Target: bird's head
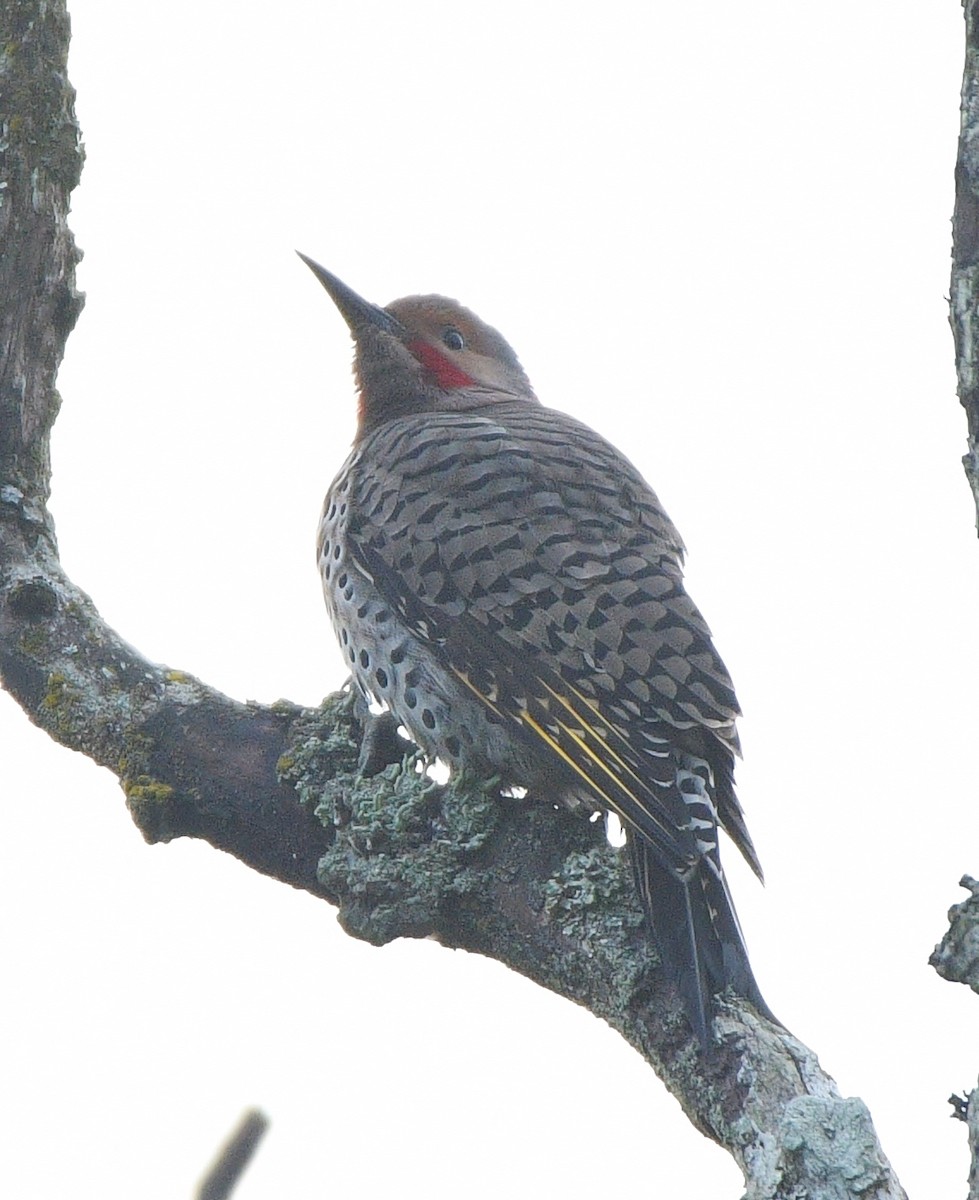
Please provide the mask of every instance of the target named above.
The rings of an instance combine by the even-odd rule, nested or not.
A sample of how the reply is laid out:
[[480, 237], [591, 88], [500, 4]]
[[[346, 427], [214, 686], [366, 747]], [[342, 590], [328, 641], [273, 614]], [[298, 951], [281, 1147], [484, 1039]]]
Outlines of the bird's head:
[[304, 255], [300, 255], [333, 300], [350, 329], [355, 345], [354, 371], [359, 393], [359, 435], [383, 422], [409, 413], [437, 411], [471, 411], [504, 401], [538, 402], [515, 353], [502, 336], [457, 302], [441, 296], [412, 296], [397, 300], [382, 309], [366, 301], [326, 269]]

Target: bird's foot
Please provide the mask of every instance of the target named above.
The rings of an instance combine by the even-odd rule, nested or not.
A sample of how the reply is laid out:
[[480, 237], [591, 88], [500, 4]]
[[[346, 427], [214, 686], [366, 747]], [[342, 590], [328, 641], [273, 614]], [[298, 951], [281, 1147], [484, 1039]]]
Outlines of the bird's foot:
[[400, 723], [390, 711], [377, 714], [371, 712], [363, 698], [359, 697], [354, 701], [354, 712], [363, 732], [358, 760], [358, 772], [365, 778], [374, 777], [391, 765], [403, 763], [408, 770], [418, 759], [420, 753], [413, 743], [407, 740], [399, 733]]

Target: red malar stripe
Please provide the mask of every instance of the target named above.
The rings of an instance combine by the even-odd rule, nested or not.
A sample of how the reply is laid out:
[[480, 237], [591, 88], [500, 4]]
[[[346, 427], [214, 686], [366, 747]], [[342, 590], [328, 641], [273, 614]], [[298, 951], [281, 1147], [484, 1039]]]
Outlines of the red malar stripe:
[[439, 386], [444, 389], [451, 389], [472, 385], [475, 381], [428, 343], [419, 339], [408, 343], [409, 350], [434, 376]]

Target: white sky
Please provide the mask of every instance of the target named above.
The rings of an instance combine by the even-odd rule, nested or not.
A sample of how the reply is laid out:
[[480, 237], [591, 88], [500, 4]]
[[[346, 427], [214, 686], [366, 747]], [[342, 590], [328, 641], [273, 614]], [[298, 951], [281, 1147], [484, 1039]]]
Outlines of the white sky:
[[[65, 564], [112, 624], [149, 657], [188, 670], [237, 697], [315, 703], [343, 679], [314, 572], [313, 531], [321, 496], [346, 452], [354, 421], [346, 328], [292, 249], [303, 248], [378, 303], [410, 292], [443, 291], [476, 309], [516, 346], [542, 399], [588, 420], [625, 449], [654, 484], [689, 545], [689, 588], [710, 620], [746, 711], [740, 791], [770, 883], [762, 890], [727, 856], [757, 975], [774, 1010], [818, 1053], [845, 1093], [863, 1096], [909, 1194], [937, 1199], [965, 1195], [965, 1128], [949, 1120], [948, 1094], [974, 1085], [979, 1061], [975, 998], [927, 968], [963, 871], [979, 874], [979, 809], [975, 797], [978, 557], [945, 307], [961, 48], [960, 5], [890, 0], [727, 3], [278, 3], [128, 5], [76, 0], [71, 70], [89, 157], [73, 214], [88, 301], [62, 370], [53, 502]], [[709, 1200], [740, 1196], [740, 1176], [727, 1157], [693, 1131], [641, 1059], [602, 1023], [490, 962], [414, 942], [375, 950], [344, 938], [327, 906], [268, 881], [200, 843], [145, 847], [111, 775], [51, 743], [0, 695], [6, 826], [0, 856], [0, 953], [3, 957], [0, 1195], [183, 1197], [245, 1105], [263, 1106], [274, 1125], [238, 1194], [242, 1200], [334, 1194], [588, 1198], [614, 1191]]]

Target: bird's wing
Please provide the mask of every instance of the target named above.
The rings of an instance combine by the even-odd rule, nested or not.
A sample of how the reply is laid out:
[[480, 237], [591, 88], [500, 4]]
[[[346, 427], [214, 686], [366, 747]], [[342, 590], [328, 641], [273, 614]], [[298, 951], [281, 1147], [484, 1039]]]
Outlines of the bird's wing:
[[[572, 779], [652, 843], [665, 866], [680, 876], [705, 857], [716, 861], [716, 813], [709, 790], [678, 784], [677, 750], [709, 743], [726, 769], [736, 746], [737, 704], [729, 677], [710, 640], [709, 629], [683, 588], [680, 566], [683, 545], [656, 497], [627, 460], [594, 432], [555, 411], [525, 405], [501, 415], [432, 414], [379, 429], [370, 457], [388, 469], [357, 481], [348, 536], [349, 552], [391, 605], [485, 707], [553, 761], [555, 777]], [[751, 845], [731, 823], [749, 862], [757, 863]]]

